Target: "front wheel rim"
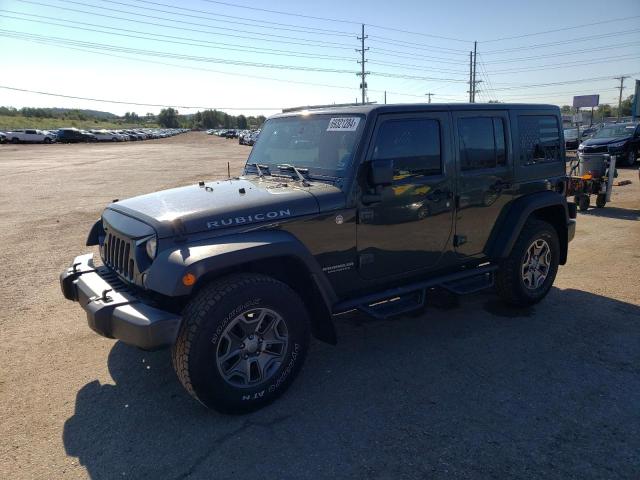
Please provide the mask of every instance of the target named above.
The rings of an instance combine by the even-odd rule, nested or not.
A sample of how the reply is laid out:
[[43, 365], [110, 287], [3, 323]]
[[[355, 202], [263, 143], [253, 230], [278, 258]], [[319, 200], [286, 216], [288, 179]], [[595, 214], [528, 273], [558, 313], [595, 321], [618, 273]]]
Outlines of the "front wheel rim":
[[280, 368], [287, 350], [289, 335], [288, 329], [284, 320], [277, 312], [266, 308], [256, 308], [244, 312], [237, 316], [227, 325], [222, 334], [216, 350], [216, 362], [218, 370], [225, 382], [232, 386], [242, 388], [252, 388], [271, 379]]
[[547, 278], [550, 270], [551, 262], [551, 250], [548, 243], [543, 239], [536, 239], [529, 247], [525, 253], [522, 264], [521, 271], [522, 280], [525, 287], [530, 290], [535, 290], [541, 287]]

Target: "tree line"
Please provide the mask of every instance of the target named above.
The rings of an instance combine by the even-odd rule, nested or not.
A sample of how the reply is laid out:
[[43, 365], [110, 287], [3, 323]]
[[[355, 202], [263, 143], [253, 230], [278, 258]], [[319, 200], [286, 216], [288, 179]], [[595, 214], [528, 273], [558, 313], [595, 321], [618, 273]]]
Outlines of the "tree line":
[[260, 116], [230, 115], [224, 112], [215, 110], [209, 110], [199, 111], [194, 114], [184, 115], [180, 115], [177, 109], [170, 108], [166, 108], [161, 110], [156, 119], [160, 125], [166, 128], [210, 129], [221, 128], [229, 129], [233, 128], [244, 129], [252, 129], [259, 128], [267, 118], [261, 115]]

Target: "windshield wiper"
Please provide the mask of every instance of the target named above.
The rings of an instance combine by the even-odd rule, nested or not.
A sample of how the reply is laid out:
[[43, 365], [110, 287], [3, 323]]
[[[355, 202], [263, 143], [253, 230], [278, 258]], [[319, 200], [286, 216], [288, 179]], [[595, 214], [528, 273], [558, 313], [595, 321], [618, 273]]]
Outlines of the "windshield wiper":
[[296, 175], [303, 185], [304, 186], [310, 186], [310, 185], [302, 173], [304, 172], [304, 173], [308, 174], [308, 169], [300, 169], [290, 164], [280, 164], [276, 167], [282, 170], [287, 170], [295, 172]]
[[258, 175], [261, 179], [264, 175], [262, 169], [265, 169], [270, 175], [269, 166], [267, 165], [261, 165], [257, 163], [250, 163], [247, 165], [252, 166], [254, 166], [256, 169], [258, 173]]

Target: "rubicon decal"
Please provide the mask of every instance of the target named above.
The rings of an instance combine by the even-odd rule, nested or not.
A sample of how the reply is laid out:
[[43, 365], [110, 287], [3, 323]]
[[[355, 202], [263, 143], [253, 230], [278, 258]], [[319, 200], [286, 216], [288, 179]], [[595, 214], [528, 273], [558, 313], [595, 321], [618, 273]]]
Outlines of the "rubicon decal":
[[232, 217], [208, 221], [206, 226], [211, 229], [247, 224], [269, 220], [274, 220], [291, 216], [290, 209], [282, 209], [282, 210], [259, 213], [249, 215]]

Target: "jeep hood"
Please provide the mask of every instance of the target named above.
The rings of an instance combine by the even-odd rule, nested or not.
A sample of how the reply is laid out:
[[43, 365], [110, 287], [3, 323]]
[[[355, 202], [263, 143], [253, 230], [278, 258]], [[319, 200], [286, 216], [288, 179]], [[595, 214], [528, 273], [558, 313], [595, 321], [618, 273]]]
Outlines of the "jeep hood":
[[588, 146], [595, 146], [606, 145], [612, 143], [616, 143], [630, 140], [632, 136], [625, 136], [623, 137], [615, 137], [595, 138], [591, 138], [583, 142], [583, 145]]
[[[317, 214], [320, 210], [318, 200], [312, 191], [314, 187], [302, 187], [293, 182], [279, 181], [275, 179], [251, 179], [242, 177], [236, 179], [207, 182], [203, 184], [182, 187], [151, 193], [112, 203], [106, 208], [140, 220], [154, 227], [160, 238], [170, 237], [175, 235], [218, 230], [235, 227], [255, 228], [259, 224], [274, 223], [296, 217]], [[342, 192], [336, 187], [323, 185], [315, 188], [327, 195], [343, 197]]]

